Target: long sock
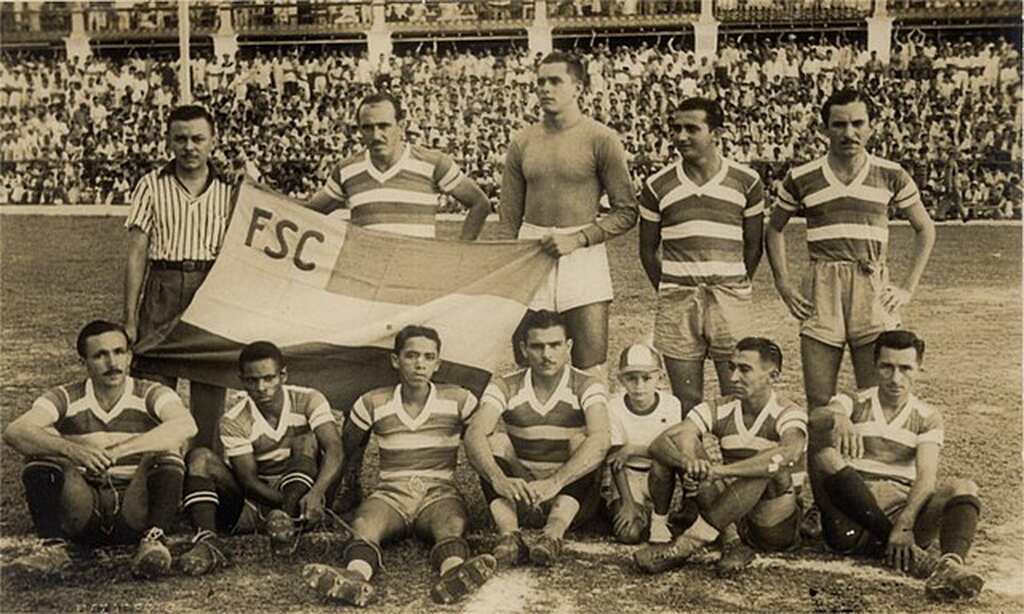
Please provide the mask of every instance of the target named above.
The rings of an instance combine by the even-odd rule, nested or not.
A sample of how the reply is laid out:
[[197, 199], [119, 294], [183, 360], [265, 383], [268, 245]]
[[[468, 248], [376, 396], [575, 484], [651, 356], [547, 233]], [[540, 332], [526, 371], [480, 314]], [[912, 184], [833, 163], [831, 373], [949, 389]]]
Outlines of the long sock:
[[61, 507], [60, 502], [65, 479], [63, 466], [58, 463], [46, 460], [36, 460], [26, 463], [22, 473], [22, 480], [31, 517], [37, 533], [43, 539], [62, 537]]
[[346, 568], [355, 571], [363, 576], [365, 580], [369, 581], [380, 568], [381, 564], [380, 552], [379, 547], [366, 541], [360, 540], [355, 540], [346, 547], [343, 555], [346, 562]]
[[198, 531], [203, 530], [216, 531], [216, 512], [220, 501], [213, 481], [206, 476], [188, 475], [184, 481], [184, 490], [183, 507], [187, 512], [194, 528]]
[[179, 507], [182, 501], [182, 492], [185, 469], [182, 459], [178, 456], [169, 454], [158, 457], [147, 473], [146, 479], [148, 502], [148, 526], [163, 529], [165, 533], [170, 533]]
[[964, 561], [973, 541], [980, 512], [980, 501], [975, 495], [961, 495], [952, 498], [947, 502], [943, 510], [940, 532], [940, 547], [943, 554], [950, 553], [958, 555]]
[[283, 495], [282, 509], [294, 517], [298, 515], [300, 499], [313, 487], [317, 471], [315, 459], [303, 456], [293, 459], [279, 485]]
[[568, 529], [580, 508], [580, 504], [575, 498], [564, 495], [559, 495], [555, 497], [543, 532], [547, 535], [556, 539], [561, 539]]
[[866, 529], [877, 539], [886, 544], [893, 527], [892, 523], [878, 504], [864, 480], [853, 467], [846, 466], [834, 475], [824, 477], [823, 485], [829, 497], [835, 506], [851, 519]]
[[470, 548], [466, 540], [460, 537], [441, 539], [433, 546], [430, 552], [430, 560], [433, 565], [442, 575], [450, 569], [464, 562], [470, 556]]
[[712, 525], [700, 514], [694, 523], [685, 531], [685, 535], [702, 543], [707, 544], [713, 542], [720, 534], [719, 530]]

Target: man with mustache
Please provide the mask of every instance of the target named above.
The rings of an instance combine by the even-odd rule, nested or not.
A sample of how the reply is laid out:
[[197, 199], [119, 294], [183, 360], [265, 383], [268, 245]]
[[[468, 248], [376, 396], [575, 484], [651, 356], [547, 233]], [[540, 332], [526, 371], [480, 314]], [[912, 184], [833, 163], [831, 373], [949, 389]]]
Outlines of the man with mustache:
[[[926, 343], [911, 331], [888, 331], [880, 334], [873, 346], [877, 385], [850, 395], [836, 395], [826, 406], [816, 409], [810, 419], [811, 437], [819, 442], [808, 462], [822, 476], [823, 496], [817, 500], [822, 512], [825, 543], [839, 553], [884, 556], [892, 566], [926, 580], [926, 596], [942, 601], [976, 597], [984, 585], [984, 578], [964, 564], [974, 537], [981, 508], [977, 484], [968, 479], [937, 480], [939, 454], [945, 437], [941, 413], [912, 394], [913, 384], [920, 371]], [[925, 550], [937, 537], [941, 556], [937, 559]]]
[[[897, 164], [870, 154], [866, 148], [873, 132], [874, 109], [865, 93], [847, 89], [834, 92], [822, 106], [822, 131], [829, 141], [828, 155], [791, 169], [784, 180], [766, 232], [766, 248], [777, 291], [793, 316], [801, 322], [801, 358], [807, 404], [811, 411], [827, 404], [834, 394], [844, 348], [848, 344], [858, 389], [876, 385], [878, 375], [873, 362], [873, 343], [881, 332], [900, 326], [899, 312], [910, 300], [919, 283], [935, 240], [934, 226], [911, 176]], [[915, 234], [911, 265], [901, 285], [890, 283], [887, 265], [888, 227], [890, 208], [907, 218]], [[812, 262], [802, 291], [795, 289], [788, 270], [784, 229], [795, 214], [807, 216], [807, 247]], [[820, 536], [820, 515], [812, 510], [803, 527], [807, 536]], [[812, 467], [809, 473], [816, 500], [821, 494], [821, 475]]]
[[28, 458], [21, 475], [31, 518], [41, 542], [36, 551], [12, 562], [13, 567], [29, 573], [56, 573], [71, 561], [68, 541], [84, 545], [140, 543], [130, 569], [137, 578], [153, 578], [169, 573], [172, 559], [163, 535], [172, 529], [181, 496], [184, 465], [180, 453], [187, 439], [196, 433], [196, 424], [174, 390], [155, 382], [132, 378], [127, 375], [132, 356], [128, 336], [120, 324], [97, 320], [82, 327], [75, 346], [88, 376], [85, 380], [52, 388], [37, 399], [29, 410], [10, 423], [3, 433], [4, 441]]
[[[570, 365], [573, 340], [568, 337], [566, 319], [553, 311], [530, 311], [524, 319], [520, 351], [526, 358], [527, 368], [502, 377], [494, 377], [482, 397], [481, 406], [465, 434], [466, 457], [481, 476], [481, 487], [500, 535], [492, 554], [501, 566], [515, 566], [527, 560], [540, 567], [553, 567], [561, 555], [563, 536], [570, 527], [589, 520], [600, 504], [600, 469], [611, 443], [605, 383]], [[542, 523], [543, 533], [528, 546], [520, 533], [520, 520]], [[499, 420], [504, 420], [506, 433], [494, 434]], [[530, 511], [543, 513], [542, 520]]]
[[[358, 127], [365, 149], [344, 160], [333, 170], [324, 186], [305, 205], [326, 214], [342, 206], [351, 209], [351, 223], [366, 228], [406, 235], [432, 238], [436, 235], [435, 220], [440, 198], [445, 194], [453, 197], [469, 210], [461, 231], [461, 240], [476, 240], [491, 210], [487, 197], [472, 178], [463, 172], [448, 154], [405, 142], [405, 113], [400, 100], [388, 92], [377, 92], [361, 100], [356, 112]], [[360, 477], [362, 456], [347, 459], [341, 496], [335, 507], [340, 513], [354, 509], [361, 499]]]
[[[132, 193], [130, 210], [125, 223], [128, 234], [128, 253], [124, 279], [124, 325], [132, 344], [166, 332], [186, 309], [218, 256], [232, 214], [234, 182], [211, 163], [210, 157], [217, 142], [213, 116], [199, 105], [186, 105], [174, 109], [168, 118], [167, 147], [174, 159], [140, 178]], [[212, 448], [216, 442], [216, 428], [224, 407], [225, 388], [194, 381], [190, 383], [190, 405], [200, 430], [193, 444]], [[177, 379], [151, 373], [143, 360], [132, 367], [134, 376], [161, 382], [173, 389]]]
[[[604, 381], [607, 356], [609, 306], [613, 295], [605, 242], [628, 231], [637, 222], [637, 203], [627, 163], [627, 155], [617, 132], [582, 114], [578, 100], [583, 91], [585, 71], [578, 57], [557, 50], [542, 59], [536, 70], [536, 91], [544, 119], [514, 134], [506, 155], [499, 210], [502, 218], [521, 239], [540, 239], [545, 251], [558, 259], [558, 264], [534, 298], [530, 309], [555, 311], [563, 315], [568, 338], [572, 338], [572, 365]], [[598, 220], [601, 196], [607, 195], [610, 211]], [[518, 351], [523, 334], [520, 326], [513, 341], [513, 351]], [[523, 364], [522, 356], [517, 353], [517, 363]]]

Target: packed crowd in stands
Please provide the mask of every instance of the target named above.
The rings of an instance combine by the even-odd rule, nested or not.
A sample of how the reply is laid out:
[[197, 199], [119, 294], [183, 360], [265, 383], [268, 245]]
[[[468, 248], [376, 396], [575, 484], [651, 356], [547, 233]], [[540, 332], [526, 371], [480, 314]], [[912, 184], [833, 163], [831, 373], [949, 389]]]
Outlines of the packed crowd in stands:
[[[730, 120], [722, 137], [726, 155], [755, 165], [773, 192], [788, 165], [824, 154], [825, 141], [817, 130], [819, 102], [841, 84], [869, 89], [879, 109], [873, 151], [910, 168], [936, 218], [1020, 215], [1021, 94], [1018, 50], [1005, 39], [935, 39], [918, 32], [898, 32], [888, 67], [858, 44], [828, 39], [802, 42], [787, 36], [723, 38], [717, 57], [697, 57], [668, 41], [612, 49], [600, 44], [577, 50], [586, 60], [589, 83], [582, 100], [587, 112], [622, 133], [637, 181], [675, 157], [664, 114], [677, 99], [698, 94], [720, 99]], [[262, 181], [298, 198], [315, 192], [332, 166], [359, 146], [354, 125], [355, 106], [362, 96], [378, 87], [400, 94], [407, 107], [409, 140], [449, 152], [496, 201], [505, 149], [512, 132], [539, 117], [533, 86], [533, 61], [523, 50], [448, 53], [427, 44], [384, 61], [312, 47], [297, 52], [247, 53], [237, 59], [194, 57], [193, 93], [219, 120], [222, 164], [259, 169]], [[134, 180], [164, 158], [163, 135], [165, 117], [175, 101], [177, 62], [151, 57], [74, 61], [6, 56], [0, 66], [0, 203], [124, 203]]]

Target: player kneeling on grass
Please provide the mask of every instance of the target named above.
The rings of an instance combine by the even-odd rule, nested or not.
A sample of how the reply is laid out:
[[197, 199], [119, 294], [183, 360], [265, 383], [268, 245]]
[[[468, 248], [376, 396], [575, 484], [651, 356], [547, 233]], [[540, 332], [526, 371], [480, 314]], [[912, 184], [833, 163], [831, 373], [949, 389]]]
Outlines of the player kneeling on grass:
[[472, 393], [456, 385], [435, 384], [430, 381], [440, 365], [441, 339], [433, 328], [408, 325], [397, 334], [391, 361], [399, 376], [400, 384], [367, 392], [357, 400], [344, 427], [343, 439], [346, 458], [359, 458], [357, 450], [366, 446], [372, 433], [376, 435], [380, 450], [378, 487], [357, 507], [352, 525], [355, 538], [344, 550], [344, 569], [317, 564], [307, 565], [302, 572], [309, 585], [325, 597], [364, 607], [375, 592], [369, 580], [382, 568], [382, 543], [413, 533], [434, 543], [429, 558], [441, 575], [431, 592], [434, 601], [449, 604], [477, 589], [493, 574], [496, 564], [491, 554], [472, 557], [464, 535], [468, 521], [467, 508], [453, 481], [459, 446], [464, 427], [478, 405]]
[[27, 572], [57, 572], [70, 561], [67, 541], [93, 546], [140, 541], [132, 564], [133, 575], [145, 578], [162, 575], [169, 571], [172, 557], [164, 542], [164, 532], [171, 528], [180, 502], [184, 466], [180, 453], [187, 439], [197, 432], [195, 422], [174, 390], [157, 383], [128, 377], [131, 360], [128, 337], [120, 324], [97, 320], [86, 325], [79, 334], [76, 348], [88, 375], [87, 380], [52, 388], [36, 400], [31, 409], [12, 422], [3, 433], [3, 440], [28, 458], [22, 474], [29, 510], [36, 530], [43, 543], [38, 551], [14, 561], [12, 566]]
[[[652, 543], [665, 543], [673, 540], [668, 525], [668, 506], [674, 486], [674, 474], [666, 467], [652, 460], [647, 446], [667, 429], [680, 423], [682, 419], [682, 405], [674, 395], [658, 390], [662, 365], [660, 354], [645, 344], [633, 344], [622, 351], [619, 362], [619, 380], [625, 391], [613, 397], [609, 405], [612, 448], [608, 455], [610, 484], [605, 485], [605, 496], [613, 513], [615, 538], [622, 543], [636, 544], [647, 539]], [[653, 507], [652, 492], [667, 488], [669, 494], [660, 515]]]
[[[572, 347], [562, 315], [549, 311], [530, 312], [521, 323], [523, 338], [519, 345], [529, 367], [503, 377], [494, 377], [482, 397], [481, 407], [466, 433], [466, 455], [481, 476], [481, 487], [501, 537], [492, 553], [501, 565], [510, 566], [530, 560], [534, 565], [550, 567], [559, 559], [564, 534], [571, 526], [589, 520], [600, 507], [600, 468], [609, 447], [606, 385], [569, 363]], [[520, 519], [532, 524], [543, 524], [543, 534], [528, 548], [519, 531]], [[503, 419], [507, 433], [494, 434], [498, 422]]]
[[[731, 395], [714, 402], [701, 403], [690, 412], [680, 425], [671, 428], [651, 445], [651, 454], [658, 461], [703, 482], [697, 495], [700, 512], [695, 522], [672, 543], [645, 547], [636, 553], [635, 560], [642, 571], [657, 573], [679, 566], [700, 549], [722, 536], [722, 556], [718, 564], [718, 573], [727, 574], [740, 570], [753, 562], [754, 549], [766, 551], [791, 549], [798, 544], [800, 515], [790, 470], [804, 454], [807, 441], [807, 414], [803, 409], [779, 397], [773, 389], [773, 381], [779, 377], [782, 364], [781, 350], [771, 340], [750, 336], [739, 341], [729, 365]], [[706, 433], [717, 437], [722, 451], [722, 465], [711, 465], [700, 440]]]
[[220, 421], [220, 437], [224, 450], [223, 457], [208, 448], [196, 448], [187, 456], [188, 475], [185, 481], [184, 506], [196, 531], [191, 547], [180, 559], [182, 570], [189, 575], [204, 575], [227, 562], [217, 532], [245, 533], [263, 529], [269, 537], [274, 554], [283, 554], [293, 547], [298, 536], [297, 524], [303, 520], [309, 527], [322, 519], [325, 500], [341, 480], [342, 446], [337, 424], [327, 399], [317, 390], [287, 384], [287, 371], [280, 348], [270, 342], [258, 341], [244, 347], [239, 356], [239, 378], [248, 396], [224, 414]]
[[[838, 395], [826, 406], [812, 411], [810, 423], [812, 437], [822, 442], [810, 460], [825, 474], [822, 496], [817, 497], [822, 512], [824, 540], [835, 552], [884, 555], [892, 565], [926, 581], [926, 595], [938, 599], [970, 598], [979, 594], [985, 580], [963, 564], [975, 534], [980, 508], [977, 485], [971, 480], [955, 479], [938, 483], [936, 477], [944, 434], [942, 418], [939, 412], [912, 394], [914, 379], [918, 375], [926, 344], [910, 331], [890, 331], [882, 333], [875, 342], [874, 357], [879, 385], [850, 396]], [[924, 550], [938, 536], [942, 556], [938, 559]]]

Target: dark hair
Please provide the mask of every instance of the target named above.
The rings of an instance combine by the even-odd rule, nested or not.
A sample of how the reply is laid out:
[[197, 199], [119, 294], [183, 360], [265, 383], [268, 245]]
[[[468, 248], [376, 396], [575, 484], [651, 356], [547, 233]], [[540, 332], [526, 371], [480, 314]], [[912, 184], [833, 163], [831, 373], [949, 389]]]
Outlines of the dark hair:
[[685, 99], [672, 109], [670, 116], [674, 116], [676, 113], [686, 111], [704, 111], [706, 122], [709, 128], [713, 130], [724, 126], [724, 113], [720, 105], [717, 101], [702, 97], [691, 97]]
[[568, 338], [568, 328], [563, 317], [559, 313], [549, 310], [529, 311], [520, 324], [521, 337], [521, 341], [525, 342], [528, 336], [529, 330], [540, 329], [546, 329], [556, 327], [561, 327]]
[[548, 64], [564, 63], [568, 72], [578, 83], [583, 84], [585, 77], [585, 73], [583, 65], [580, 59], [575, 55], [570, 53], [559, 51], [554, 51], [544, 56], [540, 63], [541, 65]]
[[925, 342], [914, 333], [906, 330], [892, 330], [881, 333], [875, 342], [874, 349], [874, 359], [877, 363], [882, 347], [899, 350], [911, 348], [915, 348], [918, 363], [922, 362], [925, 350]]
[[436, 343], [438, 352], [441, 350], [441, 340], [439, 334], [436, 329], [430, 327], [417, 325], [407, 325], [401, 329], [396, 336], [393, 351], [394, 355], [400, 353], [409, 339], [416, 337], [422, 337], [430, 339]]
[[176, 121], [190, 121], [198, 119], [202, 119], [206, 120], [212, 132], [216, 132], [216, 127], [214, 119], [212, 115], [206, 108], [199, 105], [182, 105], [173, 109], [169, 115], [167, 125], [169, 130], [171, 124]]
[[736, 346], [737, 351], [757, 351], [762, 361], [771, 363], [777, 370], [781, 371], [783, 363], [783, 355], [779, 346], [774, 342], [769, 339], [762, 337], [745, 337], [738, 342]]
[[405, 113], [400, 100], [398, 97], [388, 92], [375, 92], [363, 98], [356, 110], [356, 120], [357, 122], [362, 109], [366, 105], [373, 104], [390, 103], [394, 108], [396, 121], [400, 121], [404, 119]]
[[238, 363], [240, 370], [244, 365], [266, 359], [273, 359], [280, 369], [285, 367], [284, 358], [282, 352], [275, 344], [268, 341], [258, 341], [247, 344], [241, 351], [238, 358]]
[[821, 116], [824, 123], [828, 125], [832, 106], [840, 106], [850, 104], [856, 102], [862, 102], [866, 106], [869, 121], [875, 119], [875, 111], [874, 106], [866, 93], [859, 90], [851, 89], [841, 89], [834, 92], [825, 102], [821, 111]]
[[86, 345], [89, 338], [110, 332], [120, 332], [128, 343], [128, 335], [124, 328], [121, 324], [104, 320], [93, 320], [84, 326], [79, 333], [76, 342], [76, 349], [79, 356], [85, 359], [86, 355]]

